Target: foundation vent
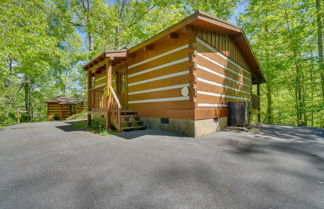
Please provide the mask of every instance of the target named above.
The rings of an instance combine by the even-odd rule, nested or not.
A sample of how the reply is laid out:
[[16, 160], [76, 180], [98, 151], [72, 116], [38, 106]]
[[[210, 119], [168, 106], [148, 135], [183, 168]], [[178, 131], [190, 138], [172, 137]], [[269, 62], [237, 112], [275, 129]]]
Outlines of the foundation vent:
[[169, 118], [161, 118], [160, 120], [161, 124], [169, 124]]

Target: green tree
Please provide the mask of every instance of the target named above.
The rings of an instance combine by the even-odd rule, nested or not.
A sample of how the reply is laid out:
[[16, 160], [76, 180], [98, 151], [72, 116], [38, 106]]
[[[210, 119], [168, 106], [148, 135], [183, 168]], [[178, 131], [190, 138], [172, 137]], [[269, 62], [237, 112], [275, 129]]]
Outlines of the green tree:
[[311, 124], [317, 126], [323, 126], [323, 104], [320, 99], [321, 86], [320, 81], [320, 69], [316, 68], [316, 58], [313, 53], [316, 49], [316, 29], [314, 24], [316, 20], [315, 1], [297, 0], [290, 1], [286, 0], [273, 1], [253, 0], [249, 0], [246, 12], [240, 15], [239, 19], [239, 23], [246, 31], [250, 39], [267, 79], [267, 83], [262, 88], [266, 96], [266, 111], [263, 115], [264, 121], [271, 123], [279, 123], [293, 125], [307, 125], [311, 117]]

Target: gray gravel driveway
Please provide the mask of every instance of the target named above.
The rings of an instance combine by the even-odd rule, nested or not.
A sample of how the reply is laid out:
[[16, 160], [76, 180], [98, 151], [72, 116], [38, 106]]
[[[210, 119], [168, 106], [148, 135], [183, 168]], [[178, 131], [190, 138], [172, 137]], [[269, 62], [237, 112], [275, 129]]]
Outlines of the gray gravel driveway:
[[133, 209], [169, 208], [177, 209], [222, 208], [255, 208], [259, 209], [282, 208], [300, 209], [305, 208], [324, 208], [324, 129], [278, 126], [264, 126], [261, 130], [254, 132], [223, 131], [207, 136], [196, 138], [184, 137], [165, 132], [149, 130], [134, 131], [113, 136], [98, 136], [73, 127], [69, 122], [45, 122], [22, 124], [0, 129], [0, 209], [90, 209], [94, 208]]

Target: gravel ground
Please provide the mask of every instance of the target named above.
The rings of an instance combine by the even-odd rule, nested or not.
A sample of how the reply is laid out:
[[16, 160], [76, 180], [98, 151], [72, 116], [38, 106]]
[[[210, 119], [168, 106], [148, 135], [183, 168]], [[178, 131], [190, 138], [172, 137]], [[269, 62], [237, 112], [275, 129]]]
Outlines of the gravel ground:
[[309, 208], [324, 208], [324, 129], [278, 126], [265, 126], [255, 132], [238, 132], [231, 130], [223, 131], [207, 136], [196, 138], [190, 138], [159, 131], [145, 130], [122, 133], [117, 136], [98, 136], [73, 127], [70, 122], [45, 122], [22, 124], [0, 129], [0, 209], [30, 209], [117, 208], [123, 209], [170, 208], [174, 209], [223, 208], [286, 208], [296, 209]]

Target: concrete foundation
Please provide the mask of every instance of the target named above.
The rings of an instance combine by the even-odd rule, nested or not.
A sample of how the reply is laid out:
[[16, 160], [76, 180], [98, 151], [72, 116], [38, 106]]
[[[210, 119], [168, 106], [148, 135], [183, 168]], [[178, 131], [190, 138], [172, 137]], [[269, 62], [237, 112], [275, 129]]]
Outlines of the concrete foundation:
[[169, 131], [182, 134], [187, 136], [196, 137], [210, 134], [219, 131], [227, 126], [227, 117], [223, 117], [214, 119], [192, 120], [173, 119], [169, 119], [169, 123], [161, 123], [161, 118], [141, 117], [141, 119], [144, 123], [144, 124], [147, 128], [156, 129], [166, 130]]
[[206, 135], [219, 131], [225, 128], [227, 125], [228, 124], [227, 117], [221, 117], [219, 118], [211, 119], [195, 120], [195, 137]]
[[[212, 119], [195, 120], [173, 119], [169, 119], [168, 123], [162, 123], [161, 118], [145, 117], [140, 117], [146, 127], [150, 129], [157, 129], [169, 131], [193, 137], [197, 137], [210, 134], [219, 131], [223, 129], [227, 126], [227, 117], [223, 117]], [[94, 112], [93, 110], [92, 115], [93, 119], [103, 126], [105, 126], [107, 113], [103, 112]]]

